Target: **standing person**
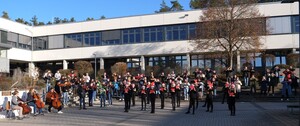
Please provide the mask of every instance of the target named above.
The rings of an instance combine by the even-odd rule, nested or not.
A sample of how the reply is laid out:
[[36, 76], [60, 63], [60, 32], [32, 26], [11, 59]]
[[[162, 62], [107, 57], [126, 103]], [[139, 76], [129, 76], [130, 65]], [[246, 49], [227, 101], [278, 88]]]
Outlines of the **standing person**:
[[266, 95], [267, 93], [266, 94], [267, 90], [267, 86], [269, 83], [266, 77], [264, 76], [262, 77], [261, 86], [261, 95]]
[[188, 80], [185, 80], [183, 84], [184, 89], [183, 87], [184, 93], [184, 100], [188, 100], [189, 95], [188, 92], [189, 92], [189, 88], [190, 84], [189, 84]]
[[235, 104], [236, 100], [235, 99], [236, 91], [235, 86], [236, 85], [232, 84], [229, 86], [228, 95], [228, 101], [229, 109], [231, 113], [230, 115], [233, 116], [235, 116], [236, 107]]
[[253, 73], [250, 79], [250, 93], [255, 95], [256, 93], [256, 87], [258, 79], [256, 78], [254, 74]]
[[[125, 85], [121, 79], [121, 78], [118, 79], [118, 82], [119, 82], [119, 89], [120, 89], [120, 98], [119, 98], [119, 101], [124, 101], [124, 89], [125, 89]], [[119, 76], [120, 77], [120, 76]]]
[[299, 77], [296, 76], [294, 71], [293, 73], [292, 71], [291, 80], [291, 87], [292, 87], [291, 91], [294, 90], [294, 94], [296, 97], [297, 93], [297, 89], [299, 86], [298, 82], [299, 78]]
[[80, 79], [81, 80], [77, 80], [78, 85], [77, 92], [77, 93], [79, 97], [80, 106], [79, 110], [84, 109], [86, 109], [85, 103], [86, 89], [87, 88], [84, 82]]
[[156, 95], [155, 91], [156, 93], [155, 89], [155, 85], [151, 85], [149, 93], [150, 97], [151, 107], [151, 113], [155, 113], [155, 102]]
[[90, 77], [88, 73], [85, 74], [87, 75], [83, 75], [84, 80], [86, 84], [89, 84], [90, 82]]
[[161, 105], [161, 109], [164, 109], [164, 103], [166, 88], [165, 83], [161, 83], [163, 84], [160, 86], [160, 93]]
[[[223, 94], [222, 103], [223, 105], [226, 97], [227, 101], [228, 101], [228, 94], [229, 86], [230, 86], [229, 82], [226, 82], [223, 87]], [[227, 103], [228, 103], [229, 102], [227, 102]]]
[[206, 97], [207, 103], [207, 108], [206, 112], [213, 112], [213, 84], [209, 79], [207, 82], [207, 97], [206, 95], [207, 99]]
[[100, 92], [99, 90], [100, 95], [100, 107], [106, 107], [106, 88], [105, 83], [104, 81], [102, 85], [101, 83], [99, 88]]
[[248, 87], [249, 81], [249, 72], [250, 72], [247, 66], [245, 66], [242, 72], [243, 72], [244, 83], [246, 87]]
[[280, 81], [279, 82], [280, 72], [280, 68], [277, 66], [275, 66], [273, 70], [274, 73], [276, 78], [276, 84], [275, 82], [276, 86]]
[[50, 90], [51, 84], [50, 80], [51, 81], [52, 74], [50, 70], [46, 72], [43, 77], [46, 83], [46, 92], [49, 92]]
[[19, 104], [21, 103], [22, 104], [24, 103], [20, 101], [18, 101], [18, 98], [19, 92], [15, 90], [12, 94], [13, 94], [12, 99], [11, 98], [12, 105], [11, 105], [13, 110], [19, 110], [18, 113], [19, 111], [19, 116], [16, 116], [18, 120], [22, 120], [24, 118], [23, 113], [23, 108], [18, 105]]
[[185, 113], [188, 114], [190, 113], [190, 109], [193, 108], [193, 114], [192, 112], [193, 116], [195, 112], [195, 103], [197, 96], [197, 92], [194, 84], [191, 84], [189, 88], [189, 93], [188, 91], [190, 99], [189, 102], [189, 107], [187, 112]]
[[170, 88], [171, 98], [172, 110], [175, 111], [175, 104], [176, 90], [176, 85], [174, 81], [172, 81], [171, 84]]
[[113, 81], [115, 95], [116, 96], [118, 97], [120, 93], [119, 83], [116, 78], [115, 80], [114, 78], [114, 83]]
[[114, 89], [113, 85], [111, 81], [110, 82], [108, 78], [107, 92], [108, 102], [109, 105], [112, 105], [113, 103], [113, 99], [112, 98]]
[[142, 110], [146, 111], [146, 90], [144, 85], [143, 85], [140, 92], [141, 98], [141, 112]]
[[205, 74], [206, 80], [210, 80], [212, 76], [212, 72], [210, 68], [207, 68], [207, 70], [205, 70]]
[[227, 82], [231, 83], [231, 78], [229, 77], [233, 76], [231, 74], [234, 70], [231, 68], [233, 67], [229, 67], [225, 70]]
[[255, 70], [253, 65], [250, 70], [250, 77], [255, 74]]
[[236, 89], [237, 99], [241, 98], [240, 97], [241, 89], [242, 84], [240, 80], [239, 81], [239, 77], [236, 77], [236, 81], [234, 82]]
[[181, 88], [180, 83], [178, 80], [176, 87], [176, 101], [177, 107], [180, 107], [181, 93]]
[[125, 103], [125, 111], [123, 112], [128, 112], [128, 111], [130, 108], [129, 109], [130, 105], [130, 85], [128, 84], [126, 84], [124, 88], [124, 97], [125, 101], [124, 99]]
[[93, 106], [93, 98], [94, 86], [94, 82], [93, 81], [89, 84], [88, 89], [88, 96], [89, 102], [89, 106]]
[[282, 83], [283, 87], [282, 85], [282, 96], [281, 101], [283, 101], [283, 98], [286, 97], [286, 100], [289, 101], [289, 97], [291, 94], [291, 82], [287, 79], [289, 78], [285, 77], [283, 82]]
[[160, 75], [160, 80], [162, 83], [166, 83], [166, 77], [163, 71]]
[[57, 71], [54, 76], [55, 76], [56, 82], [58, 82], [61, 78], [62, 77], [60, 72], [58, 71]]
[[270, 78], [270, 82], [267, 84], [269, 84], [268, 87], [268, 94], [269, 96], [271, 89], [272, 91], [272, 96], [276, 95], [274, 93], [274, 87], [275, 87], [277, 82], [277, 78], [274, 73], [272, 73]]
[[59, 99], [60, 97], [58, 96], [61, 96], [57, 93], [55, 91], [52, 87], [49, 92], [47, 94], [46, 101], [48, 104], [49, 105], [48, 110], [49, 114], [51, 112], [51, 108], [53, 107], [58, 110], [57, 114], [58, 113], [60, 114], [64, 112], [61, 111], [62, 109], [61, 103]]
[[150, 102], [150, 98], [149, 93], [151, 85], [151, 82], [148, 82], [147, 85], [147, 90], [146, 88], [147, 92], [146, 91], [147, 95], [147, 104], [151, 103]]
[[135, 98], [137, 90], [137, 87], [134, 81], [133, 84], [132, 82], [130, 88], [131, 86], [131, 94], [132, 106], [135, 106]]

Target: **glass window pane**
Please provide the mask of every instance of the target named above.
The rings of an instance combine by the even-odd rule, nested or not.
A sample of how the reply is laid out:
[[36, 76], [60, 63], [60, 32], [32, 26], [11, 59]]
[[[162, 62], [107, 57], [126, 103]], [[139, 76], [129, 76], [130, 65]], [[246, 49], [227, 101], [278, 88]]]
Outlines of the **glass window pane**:
[[194, 67], [198, 66], [198, 60], [192, 60], [192, 62], [191, 66]]
[[262, 67], [262, 61], [261, 57], [256, 57], [255, 60], [255, 66], [258, 67]]
[[282, 57], [278, 56], [275, 58], [274, 66], [275, 65], [282, 64], [280, 62], [280, 58]]
[[286, 58], [287, 57], [283, 56], [281, 58], [282, 61], [281, 64], [286, 64]]
[[205, 62], [205, 67], [207, 68], [211, 68], [211, 60], [210, 59], [206, 59]]

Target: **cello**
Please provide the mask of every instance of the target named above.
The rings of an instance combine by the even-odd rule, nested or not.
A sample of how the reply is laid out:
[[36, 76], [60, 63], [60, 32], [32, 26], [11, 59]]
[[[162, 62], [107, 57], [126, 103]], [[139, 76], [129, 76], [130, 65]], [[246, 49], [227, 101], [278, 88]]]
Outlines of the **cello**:
[[23, 112], [22, 113], [23, 115], [28, 114], [33, 110], [25, 103], [27, 102], [25, 102], [19, 97], [17, 97], [18, 102], [19, 101], [22, 101], [24, 103], [20, 103], [17, 105], [23, 108]]
[[45, 104], [41, 101], [41, 99], [37, 93], [35, 92], [33, 96], [34, 100], [35, 98], [35, 103], [38, 109], [44, 108]]
[[61, 107], [61, 103], [60, 99], [59, 94], [56, 93], [54, 92], [53, 91], [52, 98], [55, 98], [53, 99], [51, 105], [52, 103], [53, 108], [57, 109]]

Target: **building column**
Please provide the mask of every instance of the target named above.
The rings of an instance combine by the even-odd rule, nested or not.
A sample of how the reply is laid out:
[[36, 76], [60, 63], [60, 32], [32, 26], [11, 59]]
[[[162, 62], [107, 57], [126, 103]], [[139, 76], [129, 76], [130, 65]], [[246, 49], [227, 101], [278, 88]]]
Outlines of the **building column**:
[[235, 52], [237, 53], [237, 64], [236, 68], [237, 72], [240, 72], [240, 51]]
[[29, 74], [32, 78], [33, 74], [35, 68], [35, 64], [33, 62], [29, 62], [31, 63], [28, 63]]
[[100, 70], [103, 69], [104, 71], [104, 59], [102, 58], [100, 58], [100, 63], [99, 61], [100, 65]]
[[187, 60], [187, 69], [186, 67], [187, 71], [188, 76], [190, 74], [191, 66], [191, 61], [190, 54], [188, 53], [186, 54]]
[[144, 74], [145, 74], [145, 57], [143, 56], [141, 56], [141, 61], [140, 59], [141, 63], [140, 61], [141, 69], [141, 73]]
[[68, 62], [65, 60], [63, 60], [63, 67], [64, 71], [66, 69], [68, 69]]

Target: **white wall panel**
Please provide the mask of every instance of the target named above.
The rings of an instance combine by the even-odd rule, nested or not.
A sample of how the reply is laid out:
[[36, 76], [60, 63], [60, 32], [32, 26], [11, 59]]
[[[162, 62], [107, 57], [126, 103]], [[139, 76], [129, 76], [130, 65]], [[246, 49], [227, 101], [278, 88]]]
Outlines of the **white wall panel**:
[[7, 58], [11, 60], [16, 60], [25, 61], [29, 61], [27, 62], [31, 61], [31, 53], [33, 53], [29, 50], [20, 49], [16, 48], [12, 48], [8, 50], [7, 53]]

